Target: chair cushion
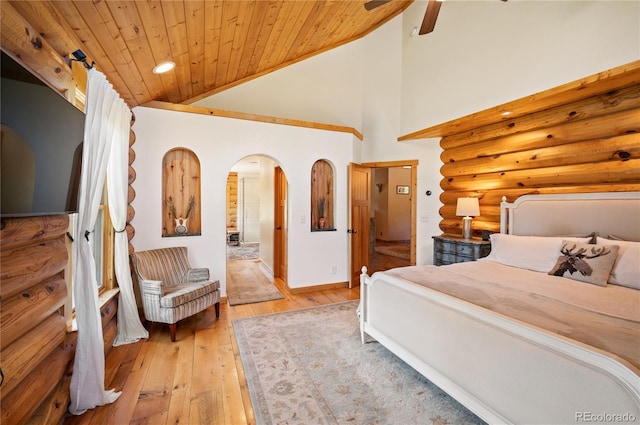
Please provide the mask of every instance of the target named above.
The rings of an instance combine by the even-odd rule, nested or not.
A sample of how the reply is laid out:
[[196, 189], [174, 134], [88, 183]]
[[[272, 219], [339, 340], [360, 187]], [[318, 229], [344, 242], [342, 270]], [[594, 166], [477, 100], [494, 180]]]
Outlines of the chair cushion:
[[165, 248], [135, 252], [137, 271], [143, 279], [164, 281], [165, 286], [169, 286], [179, 284], [184, 281], [186, 273], [191, 268], [187, 256], [187, 247], [174, 247], [170, 248]]
[[160, 306], [163, 308], [174, 308], [215, 291], [219, 289], [219, 281], [203, 281], [201, 282], [185, 283], [173, 285], [174, 286], [165, 287], [165, 295], [160, 300]]

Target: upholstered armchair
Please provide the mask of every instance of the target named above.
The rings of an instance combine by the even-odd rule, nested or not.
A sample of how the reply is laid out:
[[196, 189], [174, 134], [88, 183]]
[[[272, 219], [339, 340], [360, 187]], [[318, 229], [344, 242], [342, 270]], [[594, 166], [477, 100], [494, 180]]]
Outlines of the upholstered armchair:
[[215, 304], [216, 319], [219, 317], [219, 308], [220, 296], [219, 281], [211, 281], [209, 277], [209, 270], [205, 268], [191, 268], [188, 260], [186, 247], [172, 247], [136, 252], [131, 255], [133, 267], [138, 279], [144, 313], [148, 321], [163, 323], [169, 324], [171, 339], [175, 343], [176, 331], [176, 325], [178, 321], [196, 314]]

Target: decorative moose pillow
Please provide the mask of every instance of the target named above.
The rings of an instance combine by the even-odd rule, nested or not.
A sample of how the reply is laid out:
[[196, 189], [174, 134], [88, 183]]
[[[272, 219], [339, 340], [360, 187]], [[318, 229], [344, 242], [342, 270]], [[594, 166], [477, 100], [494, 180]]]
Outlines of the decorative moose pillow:
[[601, 286], [606, 286], [611, 271], [619, 249], [619, 245], [597, 245], [565, 240], [562, 244], [561, 251], [561, 255], [553, 269], [547, 274], [558, 276], [562, 276], [570, 279], [582, 281]]

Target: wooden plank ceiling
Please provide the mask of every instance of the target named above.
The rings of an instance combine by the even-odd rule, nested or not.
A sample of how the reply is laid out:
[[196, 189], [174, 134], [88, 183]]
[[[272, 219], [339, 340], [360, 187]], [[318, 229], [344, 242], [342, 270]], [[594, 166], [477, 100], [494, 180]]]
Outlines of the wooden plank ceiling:
[[[115, 1], [111, 0], [41, 1], [10, 1], [2, 0], [2, 50], [14, 58], [26, 58], [29, 48], [42, 49], [43, 42], [53, 58], [49, 63], [64, 63], [73, 51], [80, 49], [87, 55], [89, 63], [94, 62], [131, 107], [154, 100], [176, 103], [192, 102], [362, 37], [404, 11], [414, 0], [393, 0], [370, 11], [364, 8], [365, 0], [237, 0]], [[173, 71], [160, 75], [152, 73], [154, 66], [163, 61], [173, 61], [177, 65]], [[30, 69], [35, 72], [60, 72], [41, 69]]]

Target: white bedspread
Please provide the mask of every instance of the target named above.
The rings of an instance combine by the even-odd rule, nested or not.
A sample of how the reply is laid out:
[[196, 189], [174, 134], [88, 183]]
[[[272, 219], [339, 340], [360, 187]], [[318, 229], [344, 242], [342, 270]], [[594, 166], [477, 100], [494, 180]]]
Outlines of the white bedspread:
[[569, 279], [503, 265], [490, 260], [475, 261], [438, 267], [434, 266], [415, 266], [399, 268], [384, 272], [464, 300], [501, 314], [605, 351], [624, 359], [640, 369], [640, 291], [616, 285], [602, 287]]

